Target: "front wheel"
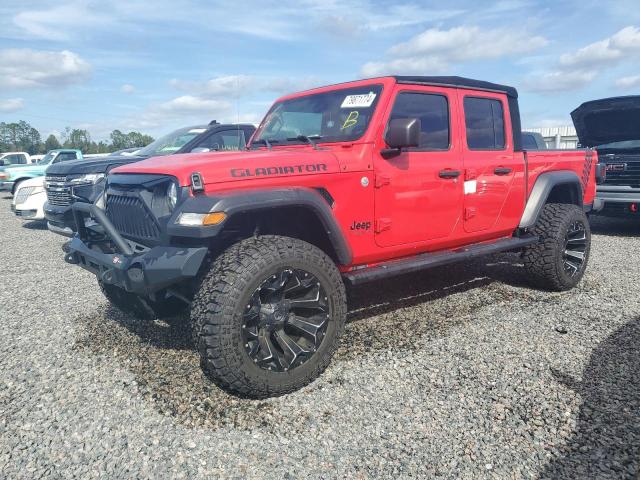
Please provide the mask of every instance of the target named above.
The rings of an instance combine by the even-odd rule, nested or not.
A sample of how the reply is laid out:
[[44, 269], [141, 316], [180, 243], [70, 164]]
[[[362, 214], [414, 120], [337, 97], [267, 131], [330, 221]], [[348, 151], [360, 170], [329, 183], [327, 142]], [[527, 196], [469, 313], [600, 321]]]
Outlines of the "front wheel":
[[532, 280], [536, 285], [549, 290], [562, 291], [574, 288], [582, 278], [586, 269], [590, 252], [591, 234], [589, 222], [583, 210], [576, 205], [562, 204], [548, 204], [544, 206], [532, 233], [541, 236], [541, 242], [527, 247], [524, 253], [524, 264]]
[[262, 398], [280, 395], [297, 390], [319, 376], [328, 365], [335, 350], [346, 319], [346, 292], [340, 273], [331, 259], [317, 247], [297, 239], [279, 236], [262, 236], [241, 241], [231, 247], [214, 261], [192, 303], [191, 319], [204, 371], [218, 386], [236, 395], [255, 398]]

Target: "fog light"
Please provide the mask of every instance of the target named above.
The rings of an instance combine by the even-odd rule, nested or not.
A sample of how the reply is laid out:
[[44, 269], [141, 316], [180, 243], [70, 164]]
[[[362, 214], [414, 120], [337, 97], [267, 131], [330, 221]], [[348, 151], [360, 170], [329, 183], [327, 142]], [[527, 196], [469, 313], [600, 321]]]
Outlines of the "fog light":
[[185, 226], [193, 226], [216, 225], [222, 223], [226, 218], [226, 214], [222, 212], [213, 212], [208, 214], [194, 213], [181, 213], [178, 218], [176, 222], [177, 224]]
[[637, 213], [638, 211], [638, 205], [637, 203], [634, 203], [630, 204], [629, 208], [632, 213]]

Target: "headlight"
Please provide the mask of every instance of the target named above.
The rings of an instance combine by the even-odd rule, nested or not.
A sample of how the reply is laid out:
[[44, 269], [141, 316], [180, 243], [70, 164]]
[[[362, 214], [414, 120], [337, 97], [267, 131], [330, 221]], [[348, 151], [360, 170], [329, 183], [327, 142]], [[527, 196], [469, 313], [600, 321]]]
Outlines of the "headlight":
[[102, 210], [105, 210], [106, 206], [106, 191], [104, 191], [96, 200], [94, 203], [96, 206]]
[[174, 209], [177, 203], [177, 196], [178, 196], [176, 184], [172, 181], [167, 189], [167, 196], [169, 204], [169, 208], [172, 210]]
[[69, 183], [73, 185], [91, 185], [97, 183], [105, 177], [104, 173], [94, 173], [90, 174], [85, 174], [76, 176], [69, 179]]

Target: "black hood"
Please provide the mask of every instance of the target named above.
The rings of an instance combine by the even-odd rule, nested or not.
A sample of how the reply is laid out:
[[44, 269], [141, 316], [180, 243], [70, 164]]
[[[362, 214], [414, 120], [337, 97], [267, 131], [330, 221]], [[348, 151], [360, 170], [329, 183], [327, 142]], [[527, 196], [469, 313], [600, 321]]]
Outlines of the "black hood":
[[571, 115], [581, 146], [586, 147], [592, 147], [614, 142], [640, 140], [640, 96], [626, 96], [624, 97], [616, 97], [586, 102], [572, 112]]
[[104, 173], [115, 167], [132, 163], [143, 160], [145, 157], [133, 156], [106, 156], [63, 162], [51, 165], [47, 170], [47, 175], [70, 175], [77, 174]]

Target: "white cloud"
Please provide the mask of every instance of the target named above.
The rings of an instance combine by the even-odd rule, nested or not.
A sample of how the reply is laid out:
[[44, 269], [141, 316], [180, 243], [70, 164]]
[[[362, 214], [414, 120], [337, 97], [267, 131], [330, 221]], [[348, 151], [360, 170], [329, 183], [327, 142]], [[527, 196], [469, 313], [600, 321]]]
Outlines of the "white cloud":
[[56, 41], [62, 41], [70, 39], [74, 33], [81, 29], [93, 28], [103, 25], [108, 22], [108, 18], [102, 17], [94, 8], [90, 9], [83, 3], [72, 3], [67, 5], [62, 5], [44, 10], [28, 10], [20, 12], [13, 17], [13, 23], [31, 37], [39, 38]]
[[636, 56], [640, 55], [640, 29], [633, 26], [627, 26], [610, 37], [605, 39], [588, 45], [574, 52], [565, 54], [560, 57], [560, 65], [569, 68], [585, 68], [600, 67], [617, 63], [623, 59], [627, 59], [631, 56]]
[[253, 87], [256, 78], [246, 75], [227, 75], [213, 78], [207, 81], [197, 82], [199, 81], [189, 81], [174, 79], [170, 81], [170, 85], [180, 90], [192, 93], [214, 97], [222, 97], [242, 95], [242, 92]]
[[[525, 88], [534, 91], [548, 93], [559, 93], [576, 90], [587, 86], [606, 69], [622, 62], [640, 58], [640, 29], [634, 26], [629, 26], [604, 39], [587, 45], [575, 51], [561, 55], [557, 63], [549, 71], [530, 74], [525, 82]], [[636, 86], [636, 77], [628, 77], [617, 80], [616, 85], [621, 88], [630, 88]], [[640, 85], [640, 80], [637, 80], [637, 85]]]
[[362, 69], [363, 74], [369, 76], [390, 73], [419, 73], [430, 72], [437, 73], [447, 71], [451, 65], [476, 60], [503, 58], [533, 51], [545, 46], [548, 42], [544, 37], [532, 35], [524, 30], [496, 29], [484, 29], [474, 26], [462, 26], [444, 30], [436, 28], [429, 29], [415, 36], [408, 41], [395, 45], [388, 50], [390, 60], [370, 62], [364, 65]]
[[22, 98], [13, 98], [9, 99], [3, 99], [5, 100], [0, 99], [0, 112], [7, 113], [15, 112], [24, 108], [24, 102]]
[[187, 113], [227, 110], [232, 106], [228, 102], [216, 100], [207, 99], [189, 95], [184, 95], [173, 99], [159, 105], [159, 109], [168, 113]]
[[0, 51], [0, 88], [59, 87], [85, 81], [91, 75], [91, 66], [77, 54], [66, 50], [58, 52], [27, 49], [6, 49]]
[[170, 85], [189, 94], [194, 94], [208, 98], [239, 98], [253, 96], [257, 93], [267, 92], [281, 94], [310, 89], [324, 83], [316, 77], [311, 76], [298, 78], [294, 77], [267, 77], [247, 75], [228, 75], [216, 77], [206, 81], [193, 81], [174, 79], [170, 81]]
[[640, 87], [640, 75], [633, 76], [628, 76], [620, 78], [616, 82], [616, 86], [623, 89], [627, 89], [636, 88]]
[[569, 71], [559, 70], [545, 73], [538, 75], [532, 76], [524, 82], [525, 88], [531, 91], [546, 93], [558, 93], [571, 91], [579, 89], [589, 84], [596, 76], [598, 72], [592, 71], [581, 71], [583, 70]]
[[120, 89], [123, 93], [130, 94], [134, 92], [135, 91], [135, 87], [133, 85], [129, 84], [123, 84]]

